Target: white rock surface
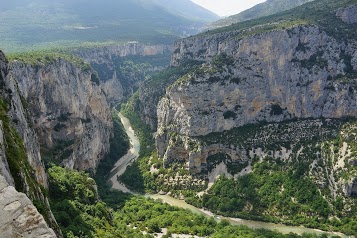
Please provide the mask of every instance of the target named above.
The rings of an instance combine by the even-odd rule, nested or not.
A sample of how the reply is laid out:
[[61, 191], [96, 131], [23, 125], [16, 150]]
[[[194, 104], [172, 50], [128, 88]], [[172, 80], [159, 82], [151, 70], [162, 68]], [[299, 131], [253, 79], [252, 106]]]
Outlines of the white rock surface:
[[37, 210], [30, 200], [25, 194], [17, 192], [13, 186], [10, 186], [2, 175], [0, 175], [0, 211], [1, 215], [0, 220], [0, 237], [5, 238], [15, 238], [19, 237], [30, 238], [34, 237], [39, 238], [52, 238], [56, 237], [54, 231], [48, 227], [43, 217]]

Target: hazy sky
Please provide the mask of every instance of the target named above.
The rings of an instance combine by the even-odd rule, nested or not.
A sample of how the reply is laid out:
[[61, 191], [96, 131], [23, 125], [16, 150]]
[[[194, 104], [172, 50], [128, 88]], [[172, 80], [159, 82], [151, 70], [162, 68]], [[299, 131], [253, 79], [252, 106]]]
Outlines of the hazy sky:
[[191, 1], [204, 7], [221, 16], [227, 16], [236, 14], [253, 6], [257, 4], [266, 1], [264, 0], [191, 0]]

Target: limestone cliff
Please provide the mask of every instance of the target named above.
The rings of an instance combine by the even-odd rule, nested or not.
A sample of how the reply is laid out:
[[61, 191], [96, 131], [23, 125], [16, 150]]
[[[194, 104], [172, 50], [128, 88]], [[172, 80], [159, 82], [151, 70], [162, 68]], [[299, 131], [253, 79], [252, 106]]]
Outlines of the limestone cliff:
[[[179, 53], [174, 54], [172, 64], [175, 65], [187, 58], [192, 57], [209, 62], [194, 72], [185, 76], [167, 91], [166, 95], [158, 105], [159, 125], [159, 135], [167, 131], [175, 132], [188, 136], [197, 136], [206, 135], [212, 132], [220, 132], [251, 123], [255, 123], [263, 121], [272, 122], [278, 122], [294, 118], [338, 118], [357, 115], [355, 74], [357, 69], [357, 49], [354, 43], [341, 43], [314, 26], [301, 26], [285, 30], [276, 30], [244, 38], [238, 41], [231, 33], [219, 34], [216, 38], [210, 35], [207, 40], [200, 37], [183, 40], [176, 45]], [[201, 53], [203, 49], [208, 49], [205, 54]]]
[[11, 63], [10, 68], [9, 79], [17, 82], [19, 90], [23, 96], [29, 110], [33, 116], [33, 126], [37, 133], [41, 145], [45, 155], [63, 164], [69, 168], [83, 170], [95, 170], [97, 165], [109, 148], [109, 139], [111, 132], [112, 124], [110, 110], [104, 95], [100, 87], [94, 79], [96, 73], [87, 66], [80, 67], [62, 58], [58, 58], [46, 63], [36, 62], [35, 65], [27, 64], [19, 61]]
[[[1, 147], [0, 148], [0, 173], [10, 185], [14, 185], [14, 181], [11, 175], [8, 163], [6, 157], [5, 149], [4, 144], [4, 139], [3, 133], [1, 133], [0, 140]], [[4, 55], [0, 50], [0, 87], [3, 88], [5, 87], [5, 76], [6, 78], [8, 72], [7, 68], [8, 62]], [[0, 124], [0, 128], [2, 132], [3, 130], [3, 122], [1, 121]]]
[[129, 42], [124, 44], [90, 48], [82, 48], [74, 50], [73, 53], [91, 64], [91, 65], [98, 73], [102, 88], [109, 102], [114, 105], [124, 101], [126, 99], [136, 91], [141, 83], [146, 79], [147, 75], [162, 70], [169, 64], [169, 60], [172, 49], [171, 45], [149, 45], [137, 42]]
[[[166, 90], [166, 94], [157, 105], [158, 131], [156, 140], [159, 157], [163, 158], [167, 166], [178, 161], [189, 169], [192, 174], [208, 176], [220, 162], [224, 162], [233, 175], [239, 176], [243, 170], [232, 169], [245, 165], [248, 172], [252, 161], [271, 157], [285, 161], [293, 161], [303, 158], [311, 164], [309, 175], [316, 182], [328, 186], [334, 197], [342, 194], [354, 197], [355, 189], [356, 168], [346, 164], [353, 160], [346, 150], [355, 151], [354, 144], [351, 140], [342, 139], [346, 144], [346, 148], [334, 146], [336, 151], [342, 151], [337, 155], [324, 151], [319, 143], [326, 143], [344, 135], [353, 136], [351, 130], [344, 129], [349, 118], [357, 118], [357, 43], [352, 39], [341, 40], [341, 35], [331, 33], [318, 25], [300, 23], [289, 27], [273, 27], [275, 23], [266, 23], [269, 27], [265, 28], [260, 25], [246, 30], [237, 29], [210, 34], [204, 34], [181, 40], [175, 44], [171, 65], [177, 67], [190, 60], [200, 61], [204, 64], [180, 78]], [[318, 161], [313, 161], [306, 151], [309, 143], [317, 148], [315, 152], [324, 164], [320, 169], [328, 171], [326, 176], [312, 171]], [[355, 5], [336, 11], [335, 22], [338, 18], [351, 25], [354, 21]], [[340, 170], [349, 174], [343, 179]], [[347, 159], [342, 166], [341, 161]], [[326, 162], [332, 160], [332, 165]]]
[[[2, 202], [7, 215], [4, 219], [1, 225], [1, 232], [5, 232], [4, 235], [9, 235], [13, 232], [21, 233], [30, 232], [34, 229], [42, 228], [34, 233], [39, 235], [47, 233], [53, 235], [47, 237], [54, 237], [53, 231], [49, 231], [47, 226], [42, 217], [33, 206], [29, 199], [40, 209], [50, 227], [54, 229], [58, 236], [61, 236], [61, 232], [51, 212], [45, 191], [48, 186], [46, 175], [41, 158], [39, 145], [36, 134], [32, 126], [32, 119], [30, 118], [28, 109], [23, 106], [26, 105], [19, 91], [16, 82], [9, 78], [9, 74], [8, 61], [0, 50], [0, 92], [1, 96], [0, 119], [0, 138], [1, 142], [0, 153], [1, 157], [0, 166], [0, 173], [3, 187]], [[20, 192], [26, 193], [29, 198], [24, 195], [20, 195], [12, 188], [4, 188], [9, 185], [15, 187]], [[14, 202], [15, 206], [6, 206], [12, 202]], [[10, 222], [17, 219], [21, 219], [13, 223]], [[34, 223], [26, 219], [34, 219]]]
[[[224, 38], [224, 41], [212, 41], [208, 47], [212, 50], [202, 57], [209, 59], [211, 54], [217, 55], [211, 61], [194, 72], [184, 77], [167, 91], [167, 95], [158, 105], [159, 123], [164, 130], [174, 131], [185, 135], [196, 136], [205, 135], [212, 132], [220, 132], [251, 123], [256, 123], [261, 121], [276, 122], [294, 118], [338, 118], [357, 115], [356, 96], [356, 83], [354, 75], [357, 71], [357, 49], [354, 44], [340, 43], [316, 27], [312, 26], [303, 26], [285, 30], [278, 30], [248, 37], [237, 42], [235, 38]], [[188, 44], [183, 40], [180, 44], [197, 45], [196, 40], [188, 39]], [[175, 54], [173, 61], [177, 61], [178, 56]], [[191, 47], [182, 47], [189, 50]], [[195, 48], [190, 50], [195, 53]]]
[[0, 173], [0, 209], [1, 213], [0, 226], [0, 237], [31, 237], [52, 238], [57, 237], [53, 230], [49, 228], [45, 221], [43, 217], [37, 210], [33, 205], [29, 198], [25, 194], [17, 192], [14, 187], [9, 185], [4, 177]]
[[103, 62], [107, 62], [112, 59], [113, 56], [122, 57], [139, 55], [144, 56], [148, 56], [164, 54], [171, 51], [171, 45], [149, 45], [141, 43], [135, 41], [133, 42], [129, 42], [125, 44], [113, 45], [105, 46], [101, 47], [87, 48], [83, 48], [75, 49], [73, 53], [84, 59], [85, 61], [92, 62], [96, 62], [98, 63]]

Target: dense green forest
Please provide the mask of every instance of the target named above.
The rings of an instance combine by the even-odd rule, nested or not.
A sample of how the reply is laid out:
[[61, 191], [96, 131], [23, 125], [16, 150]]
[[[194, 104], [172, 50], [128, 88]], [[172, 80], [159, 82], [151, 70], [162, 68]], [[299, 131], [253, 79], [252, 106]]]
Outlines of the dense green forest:
[[[257, 163], [254, 168], [254, 173], [241, 177], [236, 180], [228, 179], [222, 176], [202, 198], [202, 206], [221, 215], [277, 222], [283, 222], [292, 225], [298, 225], [303, 224], [309, 227], [318, 227], [325, 230], [341, 230], [346, 233], [356, 235], [357, 233], [357, 224], [354, 216], [355, 212], [355, 208], [341, 220], [336, 218], [330, 220], [331, 214], [339, 213], [343, 205], [343, 201], [342, 197], [338, 197], [335, 202], [334, 206], [330, 206], [323, 197], [316, 186], [310, 179], [303, 176], [303, 172], [307, 169], [301, 163], [297, 169], [291, 169], [297, 166], [292, 166], [288, 167], [279, 165], [274, 162], [266, 161], [262, 163]], [[341, 213], [337, 216], [341, 218]]]
[[95, 181], [86, 173], [70, 170], [55, 166], [49, 169], [49, 175], [51, 206], [54, 214], [65, 236], [69, 238], [80, 237], [96, 237], [100, 238], [105, 237], [136, 237], [154, 237], [153, 234], [161, 233], [166, 234], [162, 237], [171, 237], [172, 234], [185, 234], [202, 236], [217, 237], [245, 238], [250, 237], [293, 238], [297, 237], [312, 238], [318, 236], [305, 234], [301, 236], [293, 234], [284, 235], [276, 232], [260, 229], [254, 230], [244, 226], [231, 226], [227, 221], [223, 220], [217, 223], [213, 218], [207, 218], [201, 215], [195, 214], [187, 210], [171, 206], [161, 202], [139, 196], [128, 195], [118, 192], [112, 192], [116, 200], [108, 203], [101, 200], [98, 194]]

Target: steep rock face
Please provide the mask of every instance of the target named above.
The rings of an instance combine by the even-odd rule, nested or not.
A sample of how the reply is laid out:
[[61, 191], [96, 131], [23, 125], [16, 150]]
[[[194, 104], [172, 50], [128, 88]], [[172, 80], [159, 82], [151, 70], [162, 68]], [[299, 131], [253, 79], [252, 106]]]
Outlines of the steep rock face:
[[[196, 136], [205, 135], [212, 132], [219, 132], [259, 121], [276, 122], [294, 118], [338, 118], [357, 115], [357, 108], [355, 95], [356, 83], [353, 78], [349, 79], [347, 75], [357, 69], [355, 59], [357, 55], [357, 49], [352, 45], [347, 45], [338, 42], [315, 27], [298, 27], [288, 31], [280, 30], [245, 38], [238, 42], [233, 39], [217, 42], [215, 52], [226, 54], [213, 59], [211, 64], [206, 65], [169, 89], [166, 96], [158, 105], [159, 123], [163, 128], [185, 135]], [[302, 46], [309, 50], [302, 50]]]
[[140, 116], [142, 121], [147, 125], [149, 126], [152, 131], [156, 131], [157, 127], [157, 114], [156, 112], [157, 108], [157, 104], [160, 99], [160, 96], [165, 93], [165, 86], [168, 86], [166, 85], [157, 85], [156, 88], [147, 87], [146, 85], [142, 85], [144, 86], [139, 89], [139, 98], [140, 102], [144, 102], [146, 103], [138, 104], [136, 109], [140, 112]]
[[[161, 70], [169, 64], [169, 56], [172, 51], [172, 45], [148, 45], [137, 42], [130, 42], [125, 44], [100, 47], [82, 49], [78, 49], [73, 52], [75, 54], [91, 64], [94, 69], [98, 72], [100, 80], [102, 81], [102, 88], [104, 91], [108, 101], [114, 105], [123, 101], [137, 90], [139, 86], [145, 78], [146, 74], [159, 71]], [[121, 67], [124, 61], [131, 60], [135, 61], [135, 58], [147, 58], [143, 61], [149, 65], [141, 65], [138, 70], [133, 70], [134, 66], [130, 65], [132, 72], [121, 72], [123, 71]], [[152, 61], [156, 62], [158, 58], [162, 58], [160, 63], [157, 65], [150, 65], [151, 58], [156, 58]]]
[[[0, 174], [3, 175], [8, 184], [12, 185], [13, 187], [14, 183], [13, 178], [12, 178], [6, 156], [4, 144], [3, 121], [0, 121]], [[8, 72], [7, 68], [8, 64], [7, 60], [4, 54], [0, 50], [0, 78], [1, 88], [5, 88], [5, 82], [4, 80]]]
[[[234, 36], [240, 31], [229, 31], [212, 35], [204, 36], [199, 35], [194, 37], [187, 38], [183, 40], [176, 42], [173, 47], [173, 52], [171, 60], [171, 66], [177, 66], [188, 60], [192, 60], [192, 59], [205, 62], [205, 61], [209, 61], [215, 56], [220, 53], [224, 52], [231, 55], [233, 54], [233, 49], [237, 47], [237, 42]], [[226, 43], [230, 38], [230, 44]]]
[[35, 170], [36, 180], [42, 185], [47, 188], [48, 185], [47, 180], [47, 175], [44, 169], [40, 152], [40, 148], [37, 135], [32, 126], [33, 120], [29, 114], [28, 108], [23, 108], [26, 104], [22, 97], [21, 93], [19, 92], [17, 82], [15, 81], [8, 75], [5, 81], [5, 84], [9, 95], [4, 97], [8, 99], [8, 113], [9, 117], [12, 121], [15, 128], [20, 135], [26, 148], [27, 158], [31, 167]]
[[43, 217], [37, 210], [30, 200], [25, 194], [17, 192], [14, 187], [9, 185], [4, 177], [0, 174], [0, 209], [1, 213], [0, 226], [0, 237], [31, 237], [52, 238], [57, 237], [53, 230], [49, 228], [45, 221]]
[[[163, 66], [154, 66], [147, 64], [140, 64], [124, 66], [119, 66], [112, 62], [105, 64], [101, 64], [91, 63], [92, 67], [103, 73], [99, 73], [99, 77], [101, 81], [101, 86], [109, 103], [114, 106], [123, 102], [136, 91], [145, 80], [152, 74], [162, 70], [169, 64], [169, 59], [166, 55], [167, 61], [167, 65]], [[122, 72], [126, 70], [126, 69], [130, 69], [126, 72]], [[120, 62], [121, 58], [117, 58]], [[147, 60], [150, 61], [150, 59]]]
[[[110, 131], [112, 127], [111, 116], [108, 105], [100, 88], [92, 79], [94, 72], [89, 69], [81, 68], [63, 59], [56, 59], [48, 64], [27, 65], [21, 62], [15, 62], [11, 64], [9, 78], [15, 80], [18, 84], [19, 89], [28, 105], [30, 111], [34, 118], [34, 125], [41, 145], [53, 153], [53, 155], [67, 167], [82, 170], [95, 169], [99, 161], [109, 149], [109, 143]], [[60, 143], [63, 147], [59, 148]]]
[[12, 186], [14, 186], [14, 181], [11, 175], [8, 163], [6, 157], [5, 149], [4, 145], [4, 141], [3, 124], [1, 120], [0, 122], [0, 145], [1, 143], [0, 150], [0, 174], [5, 177], [4, 178], [7, 182], [9, 184]]
[[[201, 36], [185, 39], [177, 43], [172, 60], [172, 65], [178, 65], [187, 60], [193, 59], [207, 62], [203, 66], [178, 80], [173, 86], [168, 89], [166, 95], [159, 103], [157, 111], [158, 115], [158, 125], [157, 146], [159, 154], [168, 163], [177, 159], [183, 159], [188, 162], [188, 166], [193, 173], [200, 173], [206, 166], [207, 158], [210, 154], [223, 153], [230, 149], [231, 145], [208, 145], [192, 147], [193, 137], [200, 137], [215, 133], [221, 133], [249, 124], [264, 122], [274, 123], [294, 119], [356, 117], [357, 113], [356, 92], [357, 48], [354, 43], [339, 42], [315, 26], [300, 26], [285, 30], [277, 30], [237, 39], [234, 32], [221, 33], [205, 37]], [[177, 137], [187, 137], [191, 139], [186, 143], [177, 143]], [[243, 161], [245, 156], [232, 156]], [[240, 153], [241, 148], [237, 148], [234, 153]], [[172, 153], [172, 149], [181, 151]]]
[[137, 55], [146, 56], [164, 54], [171, 51], [171, 45], [148, 45], [137, 42], [129, 42], [129, 43], [118, 45], [105, 46], [101, 47], [90, 48], [78, 49], [74, 51], [74, 53], [85, 60], [89, 62], [95, 62], [100, 63], [107, 62], [114, 56], [121, 57]]
[[161, 98], [165, 93], [166, 87], [173, 83], [177, 77], [173, 76], [168, 76], [165, 81], [161, 81], [157, 82], [151, 81], [144, 82], [138, 90], [138, 98], [132, 98], [135, 102], [133, 103], [135, 107], [135, 111], [139, 113], [141, 119], [145, 124], [149, 126], [152, 131], [157, 131], [157, 105]]
[[[26, 105], [18, 89], [16, 82], [9, 77], [8, 72], [8, 62], [0, 50], [0, 61], [1, 109], [1, 123], [0, 138], [1, 142], [0, 153], [1, 157], [0, 166], [0, 176], [7, 182], [2, 184], [4, 188], [9, 185], [14, 186], [20, 191], [25, 193], [30, 198], [25, 199], [25, 195], [19, 196], [23, 201], [15, 201], [17, 207], [6, 210], [7, 206], [9, 197], [14, 196], [10, 199], [17, 199], [18, 194], [13, 188], [10, 194], [5, 192], [2, 197], [6, 211], [11, 211], [1, 225], [1, 231], [10, 236], [11, 232], [21, 233], [26, 231], [31, 233], [31, 229], [37, 229], [37, 224], [41, 229], [34, 234], [42, 235], [46, 233], [47, 226], [42, 217], [32, 205], [29, 199], [37, 203], [43, 209], [42, 213], [45, 217], [47, 222], [55, 231], [60, 238], [61, 232], [49, 207], [49, 203], [43, 189], [48, 187], [47, 176], [44, 169], [40, 153], [39, 145], [36, 134], [32, 126], [32, 120], [29, 116], [29, 110], [22, 105]], [[18, 218], [22, 219], [10, 224], [10, 222]], [[53, 231], [47, 233], [52, 235]], [[15, 215], [20, 217], [11, 217]], [[13, 220], [5, 220], [13, 218]], [[33, 224], [31, 220], [35, 220]], [[16, 210], [15, 213], [11, 210]]]

